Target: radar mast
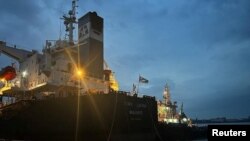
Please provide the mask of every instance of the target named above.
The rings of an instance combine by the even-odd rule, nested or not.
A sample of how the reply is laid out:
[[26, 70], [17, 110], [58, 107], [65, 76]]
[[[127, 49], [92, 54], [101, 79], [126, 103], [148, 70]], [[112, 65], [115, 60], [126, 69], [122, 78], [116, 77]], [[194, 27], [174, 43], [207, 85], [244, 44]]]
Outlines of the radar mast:
[[67, 16], [65, 13], [62, 18], [64, 21], [65, 29], [66, 27], [65, 31], [68, 32], [69, 42], [72, 43], [73, 43], [73, 30], [75, 29], [74, 24], [76, 24], [77, 23], [76, 18], [76, 7], [79, 7], [76, 5], [76, 1], [78, 0], [72, 0], [72, 9], [68, 11], [68, 12]]

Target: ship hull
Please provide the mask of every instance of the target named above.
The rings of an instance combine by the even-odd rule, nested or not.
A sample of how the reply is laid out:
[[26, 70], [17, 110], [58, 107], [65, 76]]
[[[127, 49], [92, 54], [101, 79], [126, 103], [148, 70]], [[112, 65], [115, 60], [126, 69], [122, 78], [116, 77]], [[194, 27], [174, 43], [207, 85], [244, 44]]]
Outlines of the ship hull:
[[[155, 129], [157, 122], [157, 104], [154, 97], [145, 97], [141, 98], [124, 94], [96, 94], [94, 95], [86, 95], [78, 97], [54, 98], [43, 100], [21, 101], [6, 108], [1, 110], [2, 112], [2, 116], [0, 120], [0, 138], [29, 140], [76, 140], [114, 140], [121, 141], [126, 140], [145, 141], [149, 140], [151, 141], [155, 139]], [[79, 105], [79, 111], [77, 110]]]

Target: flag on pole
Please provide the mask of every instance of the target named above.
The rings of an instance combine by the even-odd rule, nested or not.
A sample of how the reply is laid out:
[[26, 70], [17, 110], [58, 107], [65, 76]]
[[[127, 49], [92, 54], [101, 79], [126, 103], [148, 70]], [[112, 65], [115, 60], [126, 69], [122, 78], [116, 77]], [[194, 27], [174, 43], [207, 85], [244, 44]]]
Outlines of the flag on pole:
[[148, 83], [149, 81], [145, 78], [139, 75], [139, 83]]

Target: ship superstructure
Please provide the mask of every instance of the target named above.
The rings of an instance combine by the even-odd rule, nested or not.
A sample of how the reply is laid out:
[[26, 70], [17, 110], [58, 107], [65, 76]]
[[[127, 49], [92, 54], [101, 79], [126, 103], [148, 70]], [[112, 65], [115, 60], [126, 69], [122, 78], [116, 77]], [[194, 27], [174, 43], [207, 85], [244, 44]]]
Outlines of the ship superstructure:
[[[103, 51], [103, 19], [94, 12], [89, 12], [77, 20], [76, 17], [76, 0], [72, 0], [72, 8], [67, 15], [63, 15], [64, 22], [68, 39], [62, 40], [47, 40], [45, 45], [41, 53], [37, 51], [33, 50], [32, 51], [21, 49], [15, 46], [9, 46], [5, 41], [0, 41], [0, 52], [16, 60], [19, 64], [19, 68], [16, 68], [16, 74], [15, 78], [8, 80], [3, 77], [1, 79], [2, 87], [0, 87], [0, 94], [9, 94], [13, 95], [23, 93], [28, 96], [39, 98], [50, 96], [64, 96], [76, 94], [79, 89], [81, 94], [88, 93], [107, 93], [111, 90], [118, 91], [118, 84], [114, 76], [112, 71], [104, 60]], [[74, 41], [73, 32], [76, 23], [78, 23], [78, 41]]]
[[174, 124], [178, 123], [191, 125], [191, 121], [185, 114], [183, 110], [183, 102], [182, 104], [179, 113], [177, 111], [177, 103], [176, 101], [172, 103], [171, 99], [170, 90], [168, 84], [166, 84], [163, 93], [163, 99], [162, 101], [158, 101], [157, 105], [158, 109], [158, 121], [160, 122]]

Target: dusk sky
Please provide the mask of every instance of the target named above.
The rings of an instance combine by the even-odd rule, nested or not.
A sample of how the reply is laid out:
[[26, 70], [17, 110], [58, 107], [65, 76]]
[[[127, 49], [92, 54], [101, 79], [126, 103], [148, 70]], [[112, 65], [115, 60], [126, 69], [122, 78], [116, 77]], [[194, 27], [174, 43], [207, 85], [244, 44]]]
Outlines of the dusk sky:
[[[104, 18], [104, 41], [105, 59], [114, 72], [119, 82], [121, 90], [131, 91], [133, 83], [138, 83], [138, 78], [139, 74], [148, 79], [149, 83], [140, 86], [140, 92], [161, 99], [165, 83], [169, 83], [171, 94], [173, 101], [177, 101], [179, 105], [184, 102], [184, 110], [189, 117], [196, 118], [228, 117], [231, 118], [246, 117], [250, 116], [250, 0], [122, 0], [80, 0], [78, 3], [78, 18], [90, 11], [96, 11], [100, 16]], [[67, 12], [71, 6], [71, 0], [0, 0], [0, 39], [28, 50], [34, 49], [41, 51], [46, 39], [58, 39], [60, 34], [60, 22], [62, 29], [62, 39], [64, 36], [64, 26], [60, 18], [63, 14]], [[11, 64], [11, 59], [2, 54], [0, 57], [0, 68]]]

